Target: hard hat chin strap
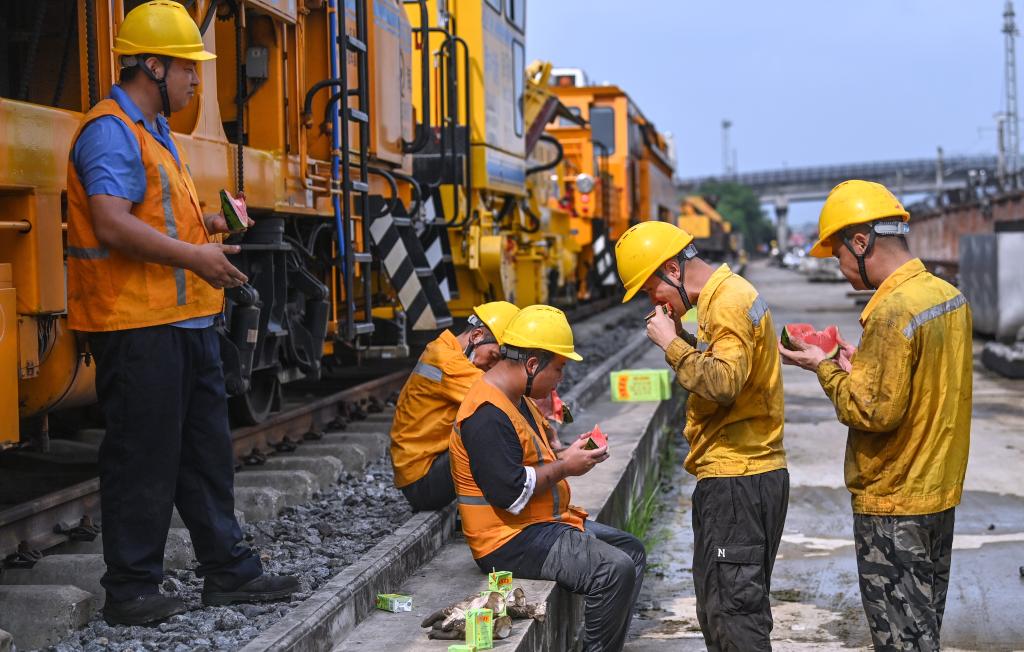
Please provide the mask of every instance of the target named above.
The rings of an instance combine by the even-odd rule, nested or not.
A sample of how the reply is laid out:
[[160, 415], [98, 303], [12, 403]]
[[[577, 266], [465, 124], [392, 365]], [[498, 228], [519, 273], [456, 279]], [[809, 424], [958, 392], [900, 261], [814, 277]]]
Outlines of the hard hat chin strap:
[[503, 358], [522, 362], [527, 378], [526, 384], [523, 395], [529, 397], [531, 393], [534, 379], [551, 361], [554, 356], [550, 355], [533, 356], [538, 358], [539, 363], [535, 371], [531, 373], [525, 365], [530, 357], [530, 350], [523, 350], [505, 345], [500, 346], [500, 352]]
[[909, 225], [904, 222], [886, 221], [888, 222], [874, 222], [867, 224], [870, 228], [868, 235], [868, 242], [862, 254], [858, 254], [853, 248], [852, 239], [844, 233], [841, 234], [843, 244], [857, 260], [860, 277], [866, 288], [872, 290], [878, 289], [869, 279], [866, 269], [866, 257], [872, 252], [877, 236], [901, 236], [909, 232]]
[[144, 73], [149, 78], [156, 83], [160, 92], [162, 103], [162, 111], [165, 116], [170, 117], [171, 113], [166, 81], [172, 59], [171, 57], [163, 56], [156, 56], [164, 64], [164, 72], [162, 77], [158, 78], [154, 72], [145, 65], [145, 58], [136, 55], [136, 64]]
[[694, 258], [697, 254], [696, 246], [690, 244], [679, 253], [676, 258], [680, 269], [680, 280], [678, 284], [672, 280], [659, 268], [655, 273], [660, 280], [673, 287], [677, 290], [683, 303], [684, 307], [687, 312], [693, 308], [692, 304], [685, 289], [683, 281], [685, 277], [685, 262], [690, 259]]

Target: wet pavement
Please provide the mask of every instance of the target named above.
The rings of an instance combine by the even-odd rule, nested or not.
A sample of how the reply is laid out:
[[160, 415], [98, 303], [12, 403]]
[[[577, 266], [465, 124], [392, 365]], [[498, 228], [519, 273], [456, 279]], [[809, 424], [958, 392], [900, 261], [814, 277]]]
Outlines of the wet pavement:
[[[870, 639], [861, 607], [853, 547], [850, 501], [842, 475], [846, 433], [812, 373], [784, 366], [786, 406], [785, 440], [792, 485], [788, 519], [772, 581], [773, 643], [775, 650], [835, 650], [870, 649]], [[957, 510], [952, 573], [942, 634], [943, 650], [1024, 650], [1024, 582], [1019, 570], [1024, 561], [1024, 381], [1004, 380], [975, 363], [971, 450], [963, 499]], [[696, 481], [676, 464], [674, 473], [663, 480], [661, 507], [650, 533], [649, 569], [627, 651], [705, 650], [696, 619], [691, 575], [692, 535], [689, 497]], [[836, 323], [847, 340], [856, 342], [860, 338], [859, 311], [845, 283], [810, 283], [796, 273], [755, 263], [746, 273], [772, 309], [777, 329], [790, 322], [810, 322], [819, 328]], [[679, 450], [686, 444], [678, 437]]]

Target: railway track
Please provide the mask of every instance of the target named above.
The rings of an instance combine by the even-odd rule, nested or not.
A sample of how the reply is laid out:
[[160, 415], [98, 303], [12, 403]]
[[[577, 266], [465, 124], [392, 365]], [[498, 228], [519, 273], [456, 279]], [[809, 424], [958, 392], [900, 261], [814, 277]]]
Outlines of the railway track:
[[[233, 446], [238, 464], [259, 464], [278, 451], [291, 451], [303, 440], [317, 439], [328, 425], [338, 425], [380, 410], [388, 396], [400, 390], [413, 364], [411, 359], [409, 367], [287, 408], [260, 424], [233, 429], [232, 435]], [[44, 551], [69, 541], [90, 541], [99, 534], [100, 509], [99, 478], [92, 478], [46, 494], [0, 511], [0, 557], [7, 566], [30, 567]], [[596, 300], [566, 311], [572, 323], [588, 319], [618, 303], [618, 296], [612, 296]]]

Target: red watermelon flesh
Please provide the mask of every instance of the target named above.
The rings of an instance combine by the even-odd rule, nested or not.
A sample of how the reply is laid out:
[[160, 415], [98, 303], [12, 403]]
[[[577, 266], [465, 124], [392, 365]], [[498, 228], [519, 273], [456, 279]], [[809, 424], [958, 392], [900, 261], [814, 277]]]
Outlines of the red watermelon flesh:
[[787, 324], [783, 329], [781, 339], [783, 346], [790, 350], [797, 350], [794, 340], [822, 349], [828, 358], [835, 358], [840, 352], [838, 327], [832, 324], [821, 331], [816, 331], [812, 324], [800, 323], [795, 324]]
[[592, 450], [608, 446], [607, 438], [596, 424], [595, 427], [588, 435], [589, 438], [583, 448], [586, 450]]
[[248, 225], [247, 207], [244, 198], [235, 198], [222, 189], [220, 193], [222, 212], [229, 227], [232, 232], [241, 231], [246, 229]]

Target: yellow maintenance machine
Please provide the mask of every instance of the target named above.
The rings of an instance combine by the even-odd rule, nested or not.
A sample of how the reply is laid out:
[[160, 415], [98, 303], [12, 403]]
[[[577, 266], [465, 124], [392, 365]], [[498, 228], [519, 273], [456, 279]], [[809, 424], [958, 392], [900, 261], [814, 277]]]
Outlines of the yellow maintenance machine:
[[687, 195], [681, 202], [677, 225], [693, 235], [695, 239], [695, 244], [702, 255], [714, 261], [730, 260], [738, 254], [740, 249], [738, 241], [741, 234], [733, 234], [731, 224], [720, 215], [711, 199], [700, 195]]
[[[183, 3], [217, 59], [200, 64], [201, 87], [190, 105], [170, 120], [206, 210], [216, 211], [220, 189], [244, 193], [255, 226], [231, 240], [243, 248], [232, 260], [251, 280], [226, 294], [221, 349], [234, 422], [257, 423], [281, 405], [283, 384], [312, 379], [376, 358], [406, 356], [409, 336], [433, 334], [484, 301], [503, 299], [522, 305], [552, 301], [568, 304], [590, 296], [595, 245], [600, 237], [610, 260], [610, 241], [632, 222], [663, 217], [671, 173], [666, 141], [616, 87], [558, 88], [547, 65], [525, 66], [525, 0], [192, 0]], [[47, 413], [94, 401], [93, 371], [87, 351], [66, 327], [64, 240], [67, 167], [71, 138], [84, 112], [106, 95], [121, 66], [111, 47], [125, 14], [144, 0], [42, 0], [0, 4], [0, 192], [0, 448], [45, 435]], [[543, 134], [552, 119], [561, 125]]]
[[547, 131], [561, 142], [574, 176], [567, 180], [566, 193], [574, 232], [582, 249], [577, 279], [581, 297], [589, 297], [609, 290], [618, 284], [612, 252], [615, 240], [631, 225], [647, 220], [672, 221], [676, 196], [673, 178], [675, 163], [669, 138], [657, 130], [623, 89], [613, 85], [592, 85], [582, 70], [577, 68], [559, 68], [552, 71], [552, 90], [572, 115], [585, 121], [585, 127], [563, 116]]

